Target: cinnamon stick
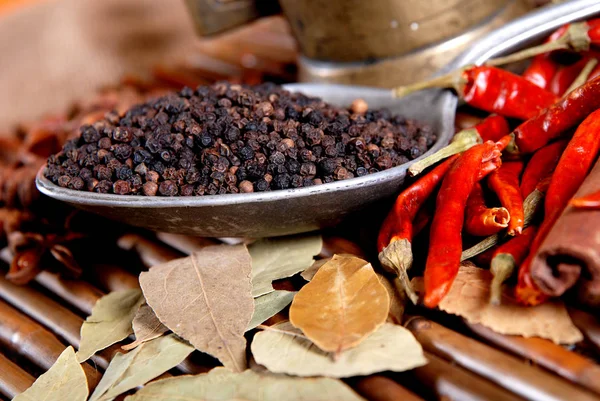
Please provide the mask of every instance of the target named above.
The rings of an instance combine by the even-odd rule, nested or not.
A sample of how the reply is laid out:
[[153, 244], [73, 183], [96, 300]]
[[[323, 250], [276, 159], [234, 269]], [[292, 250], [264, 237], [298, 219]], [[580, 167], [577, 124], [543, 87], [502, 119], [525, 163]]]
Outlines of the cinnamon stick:
[[[535, 255], [531, 265], [531, 276], [539, 288], [546, 294], [550, 296], [560, 296], [568, 290], [576, 286], [578, 297], [583, 304], [594, 307], [600, 307], [600, 210], [590, 210], [578, 209], [568, 206], [556, 222]], [[581, 197], [596, 192], [600, 189], [600, 160], [594, 167], [576, 193], [575, 198]]]

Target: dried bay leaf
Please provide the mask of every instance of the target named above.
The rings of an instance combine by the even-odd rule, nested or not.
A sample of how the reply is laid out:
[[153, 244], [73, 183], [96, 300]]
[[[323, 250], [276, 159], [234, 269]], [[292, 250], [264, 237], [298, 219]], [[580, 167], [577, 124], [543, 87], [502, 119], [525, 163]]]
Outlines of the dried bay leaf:
[[245, 350], [246, 341], [243, 335], [252, 317], [254, 309], [251, 280], [251, 259], [245, 245], [219, 245], [206, 247], [188, 257], [171, 261], [154, 267], [140, 275], [140, 283], [147, 302], [161, 322], [172, 331], [191, 343], [195, 348], [217, 358], [227, 367], [235, 371], [243, 371], [246, 366]]
[[117, 354], [110, 363], [100, 382], [96, 388], [89, 401], [111, 401], [117, 396], [146, 383], [173, 368], [183, 361], [195, 349], [190, 345], [173, 334], [169, 334], [146, 342], [126, 354]]
[[12, 401], [86, 401], [88, 394], [88, 386], [86, 377], [84, 372], [76, 357], [73, 347], [68, 346], [61, 354], [56, 361], [48, 371], [38, 377], [31, 387], [24, 392], [16, 396]]
[[307, 269], [301, 273], [301, 277], [305, 279], [307, 281], [311, 281], [314, 276], [317, 272], [323, 265], [331, 260], [331, 258], [323, 258], [325, 259], [321, 259], [314, 261], [312, 265]]
[[327, 401], [331, 400], [342, 401], [365, 401], [342, 381], [329, 378], [295, 378], [282, 375], [260, 374], [248, 369], [242, 373], [234, 373], [224, 368], [216, 368], [207, 373], [194, 376], [180, 376], [156, 381], [145, 386], [135, 394], [127, 397], [125, 401], [215, 401], [219, 400], [254, 401]]
[[81, 340], [77, 357], [80, 362], [84, 362], [98, 351], [103, 349], [124, 339], [133, 333], [132, 322], [139, 308], [144, 302], [144, 298], [142, 292], [138, 289], [126, 289], [128, 290], [116, 291], [108, 294], [99, 299], [92, 309], [92, 313], [83, 324], [81, 328]]
[[312, 265], [314, 256], [319, 254], [322, 248], [322, 239], [320, 235], [301, 236], [291, 236], [278, 238], [264, 239], [255, 242], [248, 247], [252, 260], [252, 278], [253, 288], [252, 293], [255, 298], [270, 292], [275, 291], [271, 283], [275, 280], [290, 277], [308, 268]]
[[[389, 370], [399, 372], [409, 370], [427, 364], [421, 346], [410, 332], [401, 326], [390, 323], [386, 323], [368, 337], [356, 347], [339, 353], [335, 359], [330, 354], [319, 349], [309, 340], [303, 337], [301, 331], [293, 326], [288, 322], [282, 322], [271, 327], [276, 330], [267, 329], [256, 334], [251, 345], [251, 349], [256, 362], [264, 366], [271, 372], [282, 373], [299, 376], [323, 376], [341, 378], [370, 374]], [[299, 335], [294, 337], [293, 332]]]
[[295, 297], [290, 308], [290, 321], [295, 327], [300, 328], [309, 339], [324, 351], [338, 353], [357, 345], [386, 321], [390, 305], [390, 300], [387, 290], [380, 282], [370, 263], [356, 257], [336, 255], [321, 267], [310, 282], [301, 289]]
[[255, 307], [253, 316], [248, 326], [247, 330], [251, 330], [276, 314], [282, 310], [291, 303], [294, 297], [297, 292], [277, 290], [258, 297], [254, 299]]
[[387, 321], [393, 323], [401, 325], [403, 321], [403, 317], [407, 298], [406, 293], [399, 278], [397, 277], [389, 278], [381, 274], [377, 273], [380, 281], [387, 291], [390, 298], [390, 306]]
[[130, 350], [145, 342], [161, 336], [170, 330], [162, 324], [156, 316], [153, 310], [146, 303], [140, 306], [133, 320], [132, 326], [136, 338], [135, 341], [129, 344], [122, 346], [122, 350]]
[[[550, 301], [534, 307], [525, 307], [517, 304], [509, 288], [503, 292], [501, 305], [490, 305], [489, 300], [489, 290], [492, 277], [490, 271], [478, 268], [471, 265], [462, 265], [448, 295], [439, 303], [439, 308], [446, 312], [464, 317], [468, 321], [472, 323], [479, 323], [501, 334], [516, 335], [545, 338], [561, 344], [572, 344], [580, 341], [584, 338], [581, 333], [573, 324], [563, 303], [558, 300]], [[417, 288], [423, 288], [422, 278], [412, 280]]]

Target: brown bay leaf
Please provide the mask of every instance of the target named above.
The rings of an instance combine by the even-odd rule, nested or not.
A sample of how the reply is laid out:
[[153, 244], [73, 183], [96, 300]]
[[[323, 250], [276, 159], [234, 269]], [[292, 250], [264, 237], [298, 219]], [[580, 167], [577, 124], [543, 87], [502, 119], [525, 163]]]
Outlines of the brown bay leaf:
[[251, 345], [251, 349], [256, 362], [264, 366], [271, 372], [300, 376], [323, 376], [337, 378], [342, 378], [375, 373], [385, 371], [401, 372], [425, 365], [427, 363], [420, 345], [410, 331], [401, 326], [390, 323], [386, 323], [355, 347], [342, 352], [334, 359], [331, 353], [324, 352], [303, 336], [300, 330], [294, 327], [288, 322], [281, 322], [256, 334]]
[[172, 331], [191, 343], [195, 348], [217, 358], [227, 367], [235, 371], [243, 371], [246, 366], [245, 350], [246, 341], [243, 335], [252, 317], [254, 309], [251, 280], [251, 259], [245, 245], [219, 245], [206, 247], [188, 257], [171, 261], [154, 267], [140, 275], [140, 283], [147, 302], [161, 322]]
[[127, 397], [124, 401], [180, 401], [232, 400], [241, 401], [328, 401], [332, 400], [341, 401], [365, 401], [342, 381], [329, 378], [295, 378], [282, 375], [266, 374], [259, 374], [251, 370], [247, 370], [241, 373], [234, 373], [224, 368], [216, 368], [207, 373], [194, 376], [183, 376], [164, 379], [148, 384], [133, 395]]
[[110, 293], [104, 296], [97, 301], [92, 310], [92, 314], [86, 319], [81, 328], [81, 340], [77, 357], [80, 362], [84, 362], [98, 351], [103, 349], [124, 339], [133, 333], [132, 322], [139, 308], [144, 302], [144, 298], [142, 292], [138, 289], [128, 289]]
[[123, 393], [146, 383], [173, 368], [183, 361], [195, 349], [190, 345], [173, 334], [149, 340], [133, 350], [125, 354], [117, 354], [110, 363], [100, 382], [88, 401], [109, 401]]
[[356, 257], [335, 255], [332, 259], [321, 267], [310, 282], [301, 289], [295, 297], [290, 308], [290, 322], [299, 329], [315, 344], [324, 351], [338, 353], [357, 345], [385, 322], [390, 306], [390, 300], [387, 290], [380, 282], [370, 263]]
[[12, 401], [62, 401], [66, 400], [75, 401], [86, 401], [88, 394], [88, 386], [86, 377], [84, 372], [76, 357], [73, 347], [69, 346], [64, 350], [50, 369], [46, 372], [37, 378], [30, 388], [15, 397]]
[[255, 307], [253, 316], [248, 326], [247, 330], [251, 330], [276, 314], [282, 310], [291, 303], [294, 297], [297, 292], [291, 291], [277, 290], [263, 295], [254, 299], [254, 305]]
[[310, 282], [314, 276], [317, 272], [323, 265], [331, 260], [331, 258], [323, 258], [325, 259], [321, 259], [314, 261], [312, 265], [307, 269], [301, 273], [301, 277], [307, 281]]
[[272, 284], [274, 280], [290, 277], [309, 268], [312, 265], [314, 256], [319, 254], [322, 248], [322, 239], [320, 235], [298, 235], [277, 238], [261, 239], [249, 245], [248, 249], [252, 258], [252, 279], [253, 287], [252, 294], [255, 297], [274, 291]]
[[130, 350], [145, 342], [159, 337], [168, 332], [170, 330], [161, 323], [154, 313], [154, 312], [146, 303], [140, 306], [133, 320], [132, 325], [135, 336], [135, 341], [129, 344], [122, 346], [122, 350]]
[[[461, 316], [471, 323], [479, 323], [501, 334], [546, 338], [560, 344], [572, 344], [580, 341], [584, 338], [581, 333], [572, 322], [564, 305], [561, 300], [553, 300], [534, 307], [525, 307], [517, 304], [510, 289], [506, 288], [502, 295], [502, 305], [490, 305], [489, 300], [489, 290], [492, 277], [491, 272], [471, 265], [462, 265], [456, 278], [448, 294], [439, 304], [439, 308], [445, 312]], [[416, 289], [423, 289], [422, 278], [417, 278], [412, 280]]]
[[390, 306], [387, 320], [388, 322], [400, 325], [402, 324], [407, 298], [406, 293], [399, 278], [395, 277], [391, 278], [378, 273], [377, 274], [381, 283], [386, 289], [390, 298]]

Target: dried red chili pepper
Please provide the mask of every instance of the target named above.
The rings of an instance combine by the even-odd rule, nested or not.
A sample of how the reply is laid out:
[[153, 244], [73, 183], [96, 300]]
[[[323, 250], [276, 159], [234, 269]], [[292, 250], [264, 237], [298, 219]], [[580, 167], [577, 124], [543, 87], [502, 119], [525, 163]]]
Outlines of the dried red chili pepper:
[[410, 299], [416, 302], [418, 297], [412, 288], [406, 272], [412, 266], [412, 256], [411, 243], [413, 235], [413, 222], [418, 211], [431, 195], [447, 172], [459, 156], [455, 155], [445, 161], [407, 188], [398, 196], [392, 209], [384, 221], [379, 233], [377, 243], [379, 254], [379, 259], [384, 268], [397, 275]]
[[570, 200], [569, 205], [570, 205], [576, 208], [587, 209], [600, 209], [600, 191], [593, 193], [589, 194], [586, 196], [578, 198], [574, 198]]
[[491, 173], [488, 177], [488, 186], [495, 192], [499, 199], [501, 204], [507, 209], [510, 215], [510, 220], [508, 223], [508, 229], [507, 233], [512, 236], [519, 235], [523, 229], [524, 221], [523, 198], [519, 187], [520, 175], [523, 169], [523, 161], [511, 161], [505, 163], [497, 170]]
[[481, 122], [473, 127], [463, 130], [454, 135], [449, 145], [441, 149], [435, 153], [423, 159], [418, 161], [409, 167], [408, 171], [411, 176], [416, 176], [427, 168], [452, 155], [463, 152], [475, 145], [490, 140], [496, 142], [511, 132], [507, 121], [504, 117], [497, 115], [490, 115]]
[[596, 135], [600, 130], [600, 108], [588, 116], [579, 126], [563, 153], [553, 174], [546, 194], [544, 219], [532, 244], [529, 256], [520, 268], [519, 275], [519, 280], [515, 289], [518, 302], [527, 305], [534, 305], [543, 300], [542, 293], [532, 279], [530, 273], [530, 264], [539, 247], [558, 218], [585, 178], [600, 151], [600, 135]]
[[513, 273], [517, 266], [521, 264], [527, 255], [528, 251], [537, 231], [536, 226], [531, 226], [524, 229], [521, 235], [512, 238], [508, 241], [500, 246], [494, 251], [490, 265], [490, 270], [493, 275], [490, 290], [490, 303], [497, 305], [501, 303], [501, 291], [502, 285]]
[[410, 86], [393, 89], [393, 96], [400, 97], [417, 90], [434, 87], [454, 88], [460, 97], [467, 103], [472, 106], [485, 111], [507, 117], [512, 117], [525, 120], [534, 116], [541, 110], [553, 104], [558, 98], [551, 92], [541, 88], [522, 77], [505, 70], [490, 66], [471, 66], [456, 71], [444, 76]]
[[584, 58], [570, 65], [560, 67], [554, 76], [550, 84], [549, 90], [556, 95], [561, 96], [565, 94], [567, 90], [573, 82], [578, 76], [588, 62], [588, 58]]
[[431, 222], [432, 216], [429, 210], [425, 207], [421, 207], [417, 213], [414, 219], [413, 224], [413, 236], [417, 235]]
[[462, 233], [465, 209], [465, 205], [474, 185], [480, 177], [481, 166], [492, 165], [497, 167], [501, 165], [501, 153], [494, 142], [489, 141], [475, 146], [463, 153], [459, 159], [454, 162], [444, 179], [436, 200], [436, 208], [430, 234], [430, 247], [424, 275], [425, 289], [424, 305], [431, 308], [435, 307], [447, 293], [458, 272], [462, 250]]
[[550, 89], [550, 84], [559, 68], [558, 64], [551, 59], [548, 54], [541, 54], [536, 56], [535, 56], [530, 64], [523, 73], [522, 76], [527, 80], [544, 89]]
[[493, 255], [495, 251], [498, 247], [498, 245], [495, 245], [473, 257], [473, 260], [476, 265], [482, 268], [489, 268]]
[[488, 208], [485, 203], [483, 191], [481, 183], [475, 183], [467, 201], [464, 226], [466, 232], [472, 235], [479, 236], [488, 236], [496, 233], [507, 227], [511, 217], [508, 210], [503, 207]]
[[600, 108], [600, 77], [588, 82], [571, 92], [567, 96], [539, 114], [523, 123], [513, 131], [519, 153], [525, 154], [534, 152], [554, 139], [559, 137], [578, 124], [594, 111]]
[[529, 161], [522, 175], [520, 188], [523, 198], [526, 198], [530, 193], [534, 191], [537, 186], [544, 178], [549, 177], [554, 170], [564, 150], [568, 143], [568, 140], [564, 139], [555, 142], [545, 146], [535, 152]]

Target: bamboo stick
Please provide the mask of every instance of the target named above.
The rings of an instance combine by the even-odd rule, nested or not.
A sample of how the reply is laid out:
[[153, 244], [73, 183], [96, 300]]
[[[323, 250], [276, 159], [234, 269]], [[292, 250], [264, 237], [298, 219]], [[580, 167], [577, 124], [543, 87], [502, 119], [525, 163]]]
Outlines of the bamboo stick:
[[86, 266], [85, 272], [97, 287], [104, 291], [109, 292], [135, 288], [139, 288], [138, 276], [116, 265], [100, 264], [96, 265]]
[[587, 340], [596, 347], [596, 350], [600, 352], [600, 320], [593, 315], [582, 310], [573, 308], [568, 308], [569, 314], [574, 323], [582, 332]]
[[519, 336], [512, 336], [499, 334], [486, 327], [476, 324], [468, 324], [468, 326], [474, 333], [495, 345], [524, 358], [532, 361], [536, 364], [553, 372], [566, 379], [582, 386], [600, 395], [600, 366], [588, 359], [578, 354], [569, 351], [551, 341], [539, 338], [526, 338]]
[[407, 377], [411, 383], [419, 382], [423, 386], [423, 390], [428, 393], [427, 399], [454, 400], [485, 401], [515, 401], [522, 400], [522, 398], [470, 372], [448, 362], [430, 353], [424, 352], [429, 364], [422, 366], [402, 375]]
[[[77, 349], [79, 348], [80, 340], [80, 330], [83, 323], [83, 319], [53, 300], [49, 298], [32, 288], [27, 286], [20, 286], [13, 284], [0, 275], [0, 297], [50, 330], [56, 335]], [[106, 369], [110, 361], [116, 352], [121, 352], [119, 345], [107, 348], [92, 357], [92, 361], [103, 370]]]
[[36, 282], [60, 298], [87, 315], [91, 314], [91, 311], [98, 299], [102, 297], [104, 293], [86, 281], [72, 279], [65, 279], [56, 274], [54, 274], [43, 270], [36, 278]]
[[8, 399], [12, 399], [17, 395], [21, 393], [31, 386], [35, 380], [34, 377], [0, 353], [0, 393], [7, 397]]
[[571, 399], [582, 401], [597, 401], [597, 397], [585, 390], [534, 366], [529, 365], [518, 359], [451, 330], [434, 322], [422, 317], [414, 317], [405, 325], [415, 336], [425, 350], [471, 371], [525, 398], [533, 400], [557, 401]]
[[28, 286], [22, 286], [16, 285], [10, 282], [0, 274], [0, 297], [50, 330], [68, 343], [77, 347], [80, 339], [79, 332], [83, 319], [76, 315], [71, 311], [32, 288]]
[[183, 257], [183, 254], [173, 249], [158, 241], [149, 239], [137, 234], [128, 233], [118, 239], [117, 244], [119, 247], [125, 250], [133, 250], [137, 252], [142, 262], [146, 267], [150, 267], [167, 262], [171, 260]]
[[205, 247], [211, 245], [215, 245], [219, 243], [211, 238], [199, 237], [195, 237], [186, 235], [158, 232], [156, 235], [159, 240], [181, 252], [188, 255]]
[[422, 401], [423, 399], [390, 378], [380, 375], [372, 375], [349, 381], [350, 386], [363, 397], [370, 401], [395, 401], [399, 400], [406, 401]]
[[[27, 359], [44, 370], [48, 370], [53, 364], [65, 348], [65, 345], [58, 340], [53, 334], [37, 323], [28, 317], [17, 311], [3, 301], [0, 301], [0, 343]], [[102, 375], [86, 362], [82, 366], [86, 374], [90, 388], [94, 388]]]

